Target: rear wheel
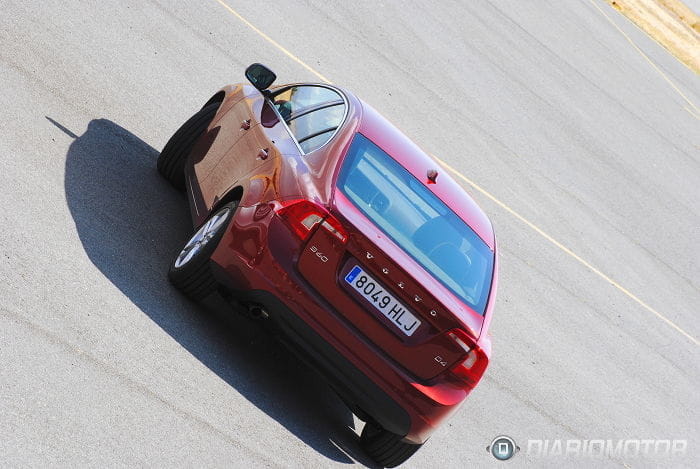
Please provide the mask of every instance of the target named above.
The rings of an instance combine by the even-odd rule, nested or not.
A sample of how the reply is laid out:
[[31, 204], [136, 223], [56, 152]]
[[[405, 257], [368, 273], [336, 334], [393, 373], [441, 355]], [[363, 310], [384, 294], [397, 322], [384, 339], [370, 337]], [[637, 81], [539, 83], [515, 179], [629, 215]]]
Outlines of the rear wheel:
[[196, 301], [204, 298], [215, 291], [219, 286], [211, 271], [209, 263], [211, 255], [220, 241], [233, 216], [238, 203], [233, 202], [223, 206], [212, 215], [195, 233], [188, 241], [171, 265], [169, 272], [169, 279], [174, 286], [187, 296]]
[[402, 437], [386, 430], [380, 426], [371, 422], [367, 422], [360, 436], [360, 444], [367, 454], [376, 462], [384, 467], [395, 467], [403, 463], [415, 453], [422, 445], [417, 444], [412, 444], [402, 441]]
[[199, 137], [204, 133], [217, 112], [220, 103], [214, 103], [207, 106], [202, 109], [183, 124], [175, 133], [166, 144], [159, 156], [157, 162], [157, 168], [160, 174], [172, 184], [176, 188], [184, 191], [185, 185], [184, 167], [186, 160]]

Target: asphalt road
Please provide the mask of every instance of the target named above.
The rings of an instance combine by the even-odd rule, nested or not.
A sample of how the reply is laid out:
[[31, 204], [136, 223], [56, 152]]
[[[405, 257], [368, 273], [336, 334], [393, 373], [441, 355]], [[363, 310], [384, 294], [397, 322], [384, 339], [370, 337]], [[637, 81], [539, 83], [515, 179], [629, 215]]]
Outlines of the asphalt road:
[[[259, 4], [229, 0], [234, 10], [317, 72], [363, 97], [428, 151], [435, 154], [502, 203], [466, 185], [493, 220], [501, 250], [500, 289], [493, 326], [494, 356], [486, 377], [454, 419], [436, 433], [405, 467], [700, 467], [700, 325], [700, 112], [700, 80], [691, 72], [602, 1], [537, 2], [533, 1], [357, 2], [309, 1]], [[317, 376], [290, 356], [257, 326], [233, 317], [214, 299], [202, 307], [186, 300], [166, 282], [167, 265], [191, 231], [184, 199], [156, 175], [156, 156], [171, 133], [223, 84], [242, 81], [245, 65], [258, 60], [273, 67], [282, 83], [318, 79], [216, 1], [59, 1], [21, 2], [4, 0], [0, 17], [0, 464], [4, 466], [329, 467], [368, 463], [355, 441], [361, 425]], [[526, 451], [532, 439], [685, 439], [686, 454], [664, 457], [546, 457]], [[500, 433], [513, 437], [522, 449], [509, 463], [498, 463], [485, 448]]]

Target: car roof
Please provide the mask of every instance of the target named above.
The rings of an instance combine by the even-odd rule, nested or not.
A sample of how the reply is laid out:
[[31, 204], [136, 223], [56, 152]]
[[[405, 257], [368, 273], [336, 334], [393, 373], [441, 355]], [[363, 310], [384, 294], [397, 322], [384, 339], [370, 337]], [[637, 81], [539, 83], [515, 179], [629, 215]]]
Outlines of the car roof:
[[[361, 133], [397, 161], [455, 212], [487, 245], [493, 251], [495, 246], [495, 240], [493, 228], [489, 219], [483, 211], [469, 195], [461, 185], [457, 183], [437, 161], [422, 150], [410, 139], [373, 108], [362, 100], [358, 99], [362, 107], [361, 118], [357, 131]], [[427, 184], [427, 172], [433, 169], [438, 171], [438, 176], [434, 184]]]

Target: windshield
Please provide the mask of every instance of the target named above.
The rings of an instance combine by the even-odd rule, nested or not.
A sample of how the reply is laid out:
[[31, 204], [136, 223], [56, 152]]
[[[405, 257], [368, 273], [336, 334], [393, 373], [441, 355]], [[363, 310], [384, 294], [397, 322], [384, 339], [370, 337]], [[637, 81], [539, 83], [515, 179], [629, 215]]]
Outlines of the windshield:
[[390, 156], [358, 132], [346, 156], [338, 181], [338, 187], [357, 207], [399, 246], [439, 281], [476, 311], [483, 315], [488, 297], [493, 266], [493, 253], [483, 241], [451, 210], [434, 194]]

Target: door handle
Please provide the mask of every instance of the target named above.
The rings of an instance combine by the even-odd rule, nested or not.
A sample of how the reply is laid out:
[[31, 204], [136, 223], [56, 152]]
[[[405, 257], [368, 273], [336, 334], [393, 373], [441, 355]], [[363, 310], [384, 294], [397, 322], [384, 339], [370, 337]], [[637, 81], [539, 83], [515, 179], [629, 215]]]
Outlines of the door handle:
[[269, 154], [269, 148], [263, 148], [265, 149], [260, 149], [260, 150], [257, 155], [258, 159], [266, 160], [268, 158]]
[[251, 126], [251, 120], [249, 119], [247, 119], [241, 122], [240, 130], [249, 130]]

